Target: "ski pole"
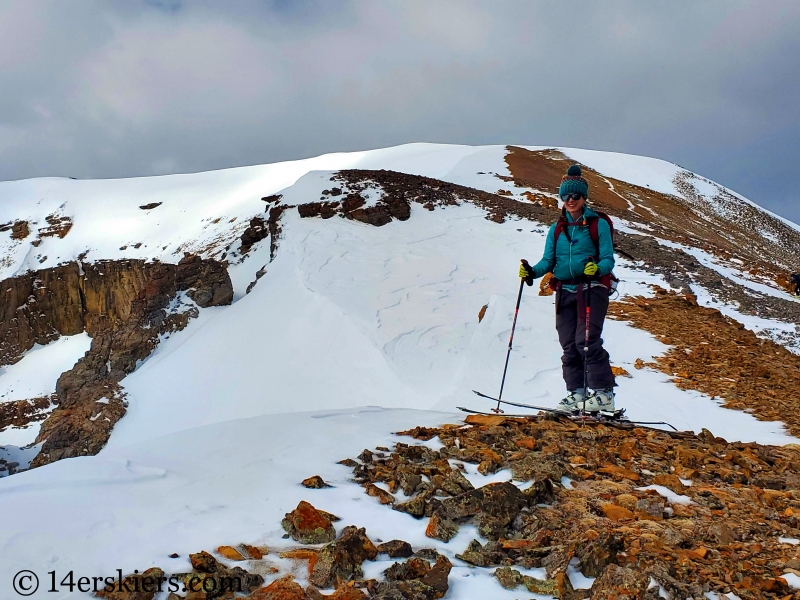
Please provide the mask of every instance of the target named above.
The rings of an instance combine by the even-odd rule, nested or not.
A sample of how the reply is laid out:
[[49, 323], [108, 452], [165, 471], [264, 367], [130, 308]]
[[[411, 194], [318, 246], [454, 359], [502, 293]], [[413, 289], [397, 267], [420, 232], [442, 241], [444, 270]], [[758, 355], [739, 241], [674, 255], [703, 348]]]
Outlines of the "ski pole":
[[[500, 408], [500, 401], [502, 396], [506, 374], [513, 342], [513, 338], [523, 290], [525, 279], [521, 279], [520, 286], [513, 319], [507, 354], [501, 384], [500, 390], [497, 401], [497, 407], [492, 411], [498, 413], [503, 412]], [[528, 266], [528, 262], [524, 259], [521, 259], [522, 264]]]
[[585, 415], [585, 406], [588, 393], [588, 360], [589, 340], [590, 318], [590, 308], [591, 284], [589, 279], [585, 278], [586, 289], [584, 298], [585, 300], [585, 324], [584, 347], [584, 359], [583, 363], [584, 371], [584, 382], [583, 411]]

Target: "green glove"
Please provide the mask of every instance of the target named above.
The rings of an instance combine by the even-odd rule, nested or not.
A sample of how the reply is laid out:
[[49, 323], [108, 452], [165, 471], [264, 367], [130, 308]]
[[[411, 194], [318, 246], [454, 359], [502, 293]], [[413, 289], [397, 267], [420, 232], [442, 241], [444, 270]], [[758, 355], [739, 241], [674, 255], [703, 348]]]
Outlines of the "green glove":
[[585, 266], [584, 270], [584, 274], [589, 276], [593, 276], [597, 273], [598, 269], [598, 268], [597, 264], [592, 261], [589, 261]]
[[526, 279], [530, 277], [530, 275], [524, 264], [520, 263], [519, 273], [519, 277], [523, 279]]

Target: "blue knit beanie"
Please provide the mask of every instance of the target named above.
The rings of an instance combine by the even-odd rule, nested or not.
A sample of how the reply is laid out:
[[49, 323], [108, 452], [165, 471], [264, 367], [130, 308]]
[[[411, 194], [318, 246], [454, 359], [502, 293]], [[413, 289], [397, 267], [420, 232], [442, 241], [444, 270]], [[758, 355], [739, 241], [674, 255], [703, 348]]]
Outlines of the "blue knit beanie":
[[569, 167], [566, 175], [562, 178], [559, 190], [559, 197], [569, 194], [576, 193], [581, 194], [584, 198], [588, 198], [588, 181], [582, 177], [582, 172], [580, 166], [576, 164]]

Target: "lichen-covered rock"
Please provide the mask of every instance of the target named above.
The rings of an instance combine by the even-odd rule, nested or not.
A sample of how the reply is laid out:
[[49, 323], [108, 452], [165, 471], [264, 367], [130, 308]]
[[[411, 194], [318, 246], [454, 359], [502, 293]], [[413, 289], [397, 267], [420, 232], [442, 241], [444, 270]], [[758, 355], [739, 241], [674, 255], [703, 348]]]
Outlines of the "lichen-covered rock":
[[[586, 590], [569, 591], [568, 567], [572, 562], [584, 575], [606, 580], [614, 575], [613, 567], [651, 576], [674, 598], [702, 597], [706, 592], [727, 593], [732, 590], [742, 599], [759, 599], [784, 585], [778, 576], [794, 562], [797, 547], [779, 542], [779, 537], [800, 537], [800, 449], [788, 446], [774, 447], [726, 441], [710, 433], [671, 432], [595, 424], [578, 424], [560, 417], [518, 418], [502, 417], [489, 423], [411, 429], [406, 434], [422, 440], [437, 437], [443, 446], [434, 451], [427, 447], [397, 444], [395, 451], [372, 462], [366, 480], [394, 485], [401, 469], [428, 478], [415, 487], [415, 512], [459, 525], [474, 523], [489, 540], [484, 546], [475, 540], [457, 556], [466, 562], [482, 567], [545, 568], [547, 581], [528, 582], [535, 593], [556, 591], [572, 600], [585, 597]], [[508, 468], [514, 463], [525, 466], [517, 472], [533, 478], [523, 492], [511, 483], [484, 486], [449, 497], [443, 483], [450, 471], [464, 463], [479, 464], [489, 457]], [[653, 484], [673, 486], [690, 498], [691, 504], [674, 503], [648, 487]], [[585, 469], [580, 483], [568, 488], [553, 480], [563, 466], [572, 477], [577, 469]], [[381, 598], [405, 597], [396, 586], [383, 587]], [[675, 481], [671, 476], [692, 480], [691, 485]], [[546, 465], [537, 465], [530, 456], [543, 460]], [[647, 592], [648, 600], [659, 592]], [[538, 449], [533, 455], [528, 445]]]
[[383, 543], [377, 546], [378, 552], [388, 554], [389, 557], [394, 558], [402, 558], [411, 556], [413, 554], [413, 550], [411, 546], [408, 542], [401, 540], [391, 540], [391, 541]]
[[453, 565], [444, 555], [439, 555], [434, 564], [425, 576], [420, 579], [422, 583], [429, 586], [435, 590], [434, 598], [442, 598], [447, 592], [449, 588], [448, 578]]
[[509, 560], [509, 556], [498, 542], [487, 542], [486, 546], [482, 546], [478, 540], [472, 540], [465, 550], [461, 553], [455, 556], [465, 562], [481, 567], [485, 567], [502, 564]]
[[515, 481], [524, 481], [550, 479], [551, 481], [560, 482], [561, 478], [566, 474], [567, 470], [565, 462], [560, 456], [542, 452], [528, 452], [519, 460], [514, 461], [509, 464], [512, 472], [512, 476]]
[[[238, 566], [229, 568], [219, 562], [208, 552], [204, 551], [190, 555], [190, 559], [194, 572], [183, 575], [183, 581], [189, 589], [198, 590], [211, 590], [204, 595], [203, 600], [211, 600], [225, 595], [229, 592], [238, 592], [247, 593], [262, 585], [265, 579], [260, 575], [252, 574]], [[212, 580], [205, 584], [205, 589], [203, 585], [206, 579]]]
[[663, 486], [678, 494], [683, 494], [686, 487], [681, 481], [679, 477], [673, 474], [658, 474], [653, 479], [654, 484]]
[[341, 582], [347, 582], [362, 576], [361, 564], [366, 560], [374, 560], [378, 554], [378, 550], [367, 536], [364, 528], [357, 528], [353, 526], [348, 526], [343, 529], [339, 538], [323, 547], [319, 554], [309, 579], [310, 583], [320, 588], [332, 587]]
[[254, 591], [248, 598], [248, 600], [310, 600], [304, 589], [294, 580], [293, 575], [288, 575], [275, 580], [268, 585]]
[[645, 572], [619, 566], [611, 563], [594, 582], [591, 589], [591, 598], [599, 600], [640, 600], [644, 597], [650, 582], [650, 577]]
[[269, 554], [269, 549], [263, 546], [259, 547], [246, 544], [242, 544], [242, 548], [248, 556], [250, 558], [256, 560], [261, 560], [265, 555]]
[[442, 517], [452, 521], [477, 516], [479, 521], [478, 525], [480, 533], [489, 539], [498, 539], [502, 534], [506, 526], [512, 522], [522, 508], [528, 505], [528, 498], [514, 485], [508, 482], [499, 482], [486, 485], [476, 489], [442, 501], [440, 511]]
[[636, 519], [636, 515], [630, 509], [611, 503], [603, 503], [600, 508], [603, 514], [610, 519], [614, 521], [630, 521]]
[[458, 534], [458, 525], [437, 513], [436, 513], [431, 516], [425, 532], [427, 537], [447, 542]]
[[659, 521], [664, 519], [665, 502], [659, 497], [647, 497], [637, 501], [635, 508], [635, 515], [640, 519]]
[[382, 504], [394, 504], [395, 499], [393, 495], [386, 491], [371, 483], [368, 483], [363, 485], [367, 494], [371, 496], [376, 498]]
[[397, 511], [406, 513], [418, 519], [422, 518], [425, 514], [427, 500], [433, 495], [429, 492], [423, 492], [418, 494], [409, 500], [403, 503], [397, 503], [392, 507]]
[[125, 577], [120, 581], [115, 581], [112, 590], [101, 589], [95, 595], [106, 600], [152, 600], [158, 592], [161, 584], [160, 579], [164, 577], [164, 571], [157, 567], [153, 567], [139, 574], [132, 574]]
[[389, 581], [402, 581], [412, 579], [419, 579], [427, 575], [431, 568], [429, 562], [419, 557], [413, 557], [404, 562], [399, 562], [395, 563], [384, 571], [385, 578]]
[[513, 590], [522, 585], [531, 593], [554, 596], [555, 598], [572, 600], [572, 594], [574, 591], [568, 577], [563, 573], [554, 578], [542, 580], [521, 574], [520, 572], [509, 567], [503, 567], [495, 570], [494, 575], [502, 587]]
[[306, 501], [301, 501], [293, 511], [286, 514], [281, 524], [293, 540], [306, 544], [326, 543], [335, 540], [335, 530], [329, 518], [322, 512]]
[[385, 571], [387, 581], [378, 582], [374, 581], [370, 582], [370, 591], [372, 599], [389, 600], [401, 599], [406, 600], [435, 600], [443, 597], [449, 589], [448, 577], [452, 567], [451, 561], [443, 556], [433, 551], [429, 553], [431, 559], [435, 559], [435, 563], [431, 566], [426, 558], [416, 556], [403, 563], [396, 563]]
[[602, 573], [606, 566], [616, 562], [617, 557], [617, 553], [623, 550], [624, 544], [620, 536], [608, 532], [604, 532], [596, 538], [585, 544], [576, 554], [580, 561], [579, 569], [582, 574], [588, 577], [597, 577]]
[[364, 600], [367, 598], [366, 594], [359, 589], [350, 585], [345, 585], [337, 588], [331, 596], [325, 596], [326, 600]]
[[238, 561], [242, 561], [246, 558], [236, 549], [230, 546], [219, 546], [217, 549], [217, 553], [229, 560]]
[[333, 487], [324, 481], [321, 476], [317, 475], [305, 479], [300, 483], [305, 487], [311, 489], [320, 489]]
[[422, 481], [422, 477], [409, 467], [405, 466], [401, 466], [395, 470], [395, 480], [397, 484], [406, 496], [412, 496], [415, 492]]

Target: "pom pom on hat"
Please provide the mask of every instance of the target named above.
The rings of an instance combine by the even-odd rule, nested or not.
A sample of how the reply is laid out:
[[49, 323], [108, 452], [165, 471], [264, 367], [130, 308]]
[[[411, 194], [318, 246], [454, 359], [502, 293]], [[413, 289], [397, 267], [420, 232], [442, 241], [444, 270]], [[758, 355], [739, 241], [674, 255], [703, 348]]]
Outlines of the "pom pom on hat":
[[579, 165], [575, 164], [570, 166], [566, 175], [562, 178], [559, 190], [559, 197], [569, 194], [576, 193], [581, 194], [584, 198], [588, 198], [588, 181], [582, 177], [582, 171]]

